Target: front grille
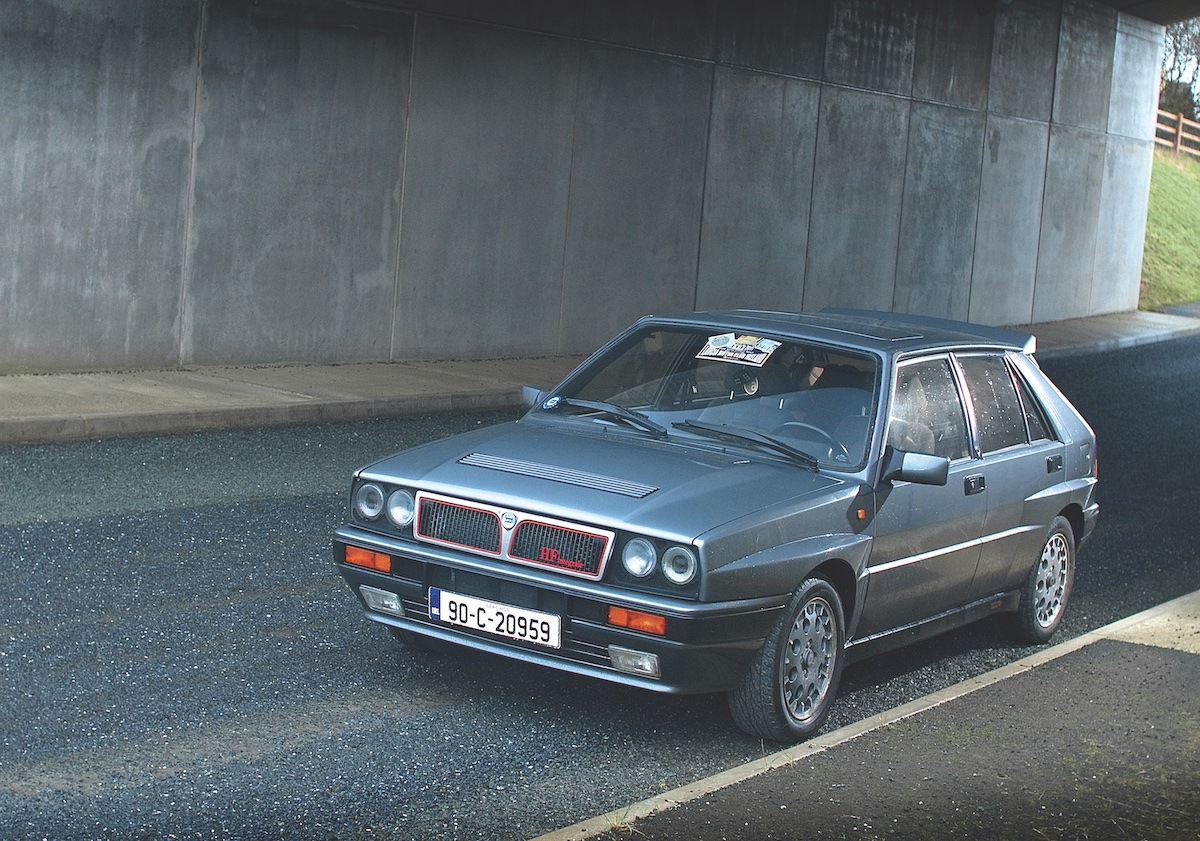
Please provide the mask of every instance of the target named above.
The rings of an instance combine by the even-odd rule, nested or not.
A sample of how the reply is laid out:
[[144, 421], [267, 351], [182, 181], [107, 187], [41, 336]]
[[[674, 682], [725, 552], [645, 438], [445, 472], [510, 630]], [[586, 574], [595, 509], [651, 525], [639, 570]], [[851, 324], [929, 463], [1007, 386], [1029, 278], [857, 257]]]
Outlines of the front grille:
[[572, 530], [539, 522], [527, 521], [518, 526], [508, 554], [513, 558], [595, 577], [604, 558], [608, 541], [602, 536]]
[[417, 535], [441, 543], [446, 543], [495, 555], [501, 552], [500, 521], [496, 514], [489, 511], [436, 499], [423, 498], [419, 505]]
[[613, 532], [485, 504], [420, 492], [417, 496], [417, 517], [415, 533], [419, 539], [529, 565], [552, 569], [566, 574], [597, 580], [602, 578], [615, 536]]

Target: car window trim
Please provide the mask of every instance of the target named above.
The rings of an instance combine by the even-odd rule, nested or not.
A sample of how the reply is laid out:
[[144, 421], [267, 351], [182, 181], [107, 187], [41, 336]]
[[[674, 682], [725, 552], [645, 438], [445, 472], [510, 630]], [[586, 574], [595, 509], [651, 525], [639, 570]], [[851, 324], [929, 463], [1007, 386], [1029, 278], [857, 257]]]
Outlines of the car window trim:
[[[1014, 366], [1009, 357], [1010, 351], [995, 350], [991, 351], [981, 349], [951, 354], [962, 378], [961, 383], [966, 392], [972, 418], [971, 425], [974, 451], [980, 459], [1011, 450], [1021, 446], [1029, 446], [1032, 442], [1027, 419], [1024, 405], [1021, 400], [1020, 390], [1014, 380]], [[1021, 413], [1022, 426], [1025, 431], [1025, 441], [1012, 444], [1005, 447], [983, 453], [981, 439], [978, 433], [978, 423], [975, 417], [975, 408], [973, 396], [967, 383], [965, 372], [957, 358], [961, 356], [965, 358], [974, 357], [998, 357], [1007, 370]], [[1042, 411], [1042, 418], [1046, 419], [1046, 413]]]
[[892, 367], [891, 379], [889, 387], [885, 415], [886, 423], [881, 440], [882, 448], [887, 449], [893, 417], [893, 408], [899, 376], [902, 369], [913, 364], [941, 359], [948, 362], [959, 400], [959, 407], [963, 414], [964, 425], [967, 436], [967, 455], [950, 461], [951, 467], [969, 461], [975, 461], [980, 459], [973, 429], [973, 407], [968, 406], [969, 392], [965, 387], [965, 381], [951, 351], [942, 351], [937, 353], [910, 356], [897, 360]]
[[[1048, 440], [1061, 443], [1061, 439], [1047, 412], [1027, 379], [1018, 368], [1010, 352], [1004, 357], [1014, 384], [1025, 422], [1027, 443], [1032, 445], [1042, 440]], [[1029, 427], [1029, 408], [1025, 404], [1026, 395], [1032, 402], [1034, 413], [1039, 417], [1049, 437], [1035, 441], [1032, 437], [1032, 431]]]

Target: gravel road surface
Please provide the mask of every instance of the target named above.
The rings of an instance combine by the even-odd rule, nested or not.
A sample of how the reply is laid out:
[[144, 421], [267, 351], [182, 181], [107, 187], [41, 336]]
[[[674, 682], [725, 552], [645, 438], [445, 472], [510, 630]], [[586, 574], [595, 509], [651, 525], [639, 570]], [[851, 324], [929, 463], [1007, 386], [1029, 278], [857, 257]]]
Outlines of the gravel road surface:
[[[351, 470], [386, 452], [513, 416], [489, 413], [0, 449], [0, 681], [0, 838], [526, 838], [652, 795], [775, 750], [737, 731], [720, 696], [666, 697], [475, 654], [411, 652], [366, 620], [332, 568], [330, 535], [341, 522]], [[1200, 338], [1052, 361], [1043, 365], [1098, 430], [1101, 458], [1101, 525], [1080, 558], [1074, 601], [1058, 639], [1073, 636], [1200, 587], [1196, 417], [1200, 417]], [[1019, 658], [1031, 650], [1009, 644], [990, 620], [894, 654], [860, 662], [848, 669], [828, 728], [839, 727]]]

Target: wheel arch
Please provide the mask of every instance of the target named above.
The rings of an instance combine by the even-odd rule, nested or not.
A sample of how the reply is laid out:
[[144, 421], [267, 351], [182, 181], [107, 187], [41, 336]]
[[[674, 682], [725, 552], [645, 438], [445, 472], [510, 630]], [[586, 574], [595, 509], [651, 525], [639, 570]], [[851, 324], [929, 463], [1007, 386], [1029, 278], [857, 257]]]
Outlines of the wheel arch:
[[842, 601], [847, 625], [853, 613], [858, 586], [855, 570], [864, 567], [872, 539], [868, 534], [840, 533], [816, 535], [777, 545], [745, 556], [712, 571], [702, 583], [701, 600], [715, 601], [753, 597], [780, 597], [791, 594], [809, 577], [820, 575], [831, 581]]
[[1083, 538], [1085, 526], [1085, 520], [1083, 511], [1081, 506], [1076, 503], [1072, 503], [1057, 514], [1067, 520], [1071, 527], [1072, 531], [1073, 548], [1079, 550]]
[[837, 593], [840, 600], [843, 613], [843, 624], [848, 629], [855, 614], [858, 599], [857, 588], [857, 580], [854, 570], [848, 561], [839, 558], [835, 558], [824, 562], [813, 569], [807, 577], [819, 576], [828, 580]]

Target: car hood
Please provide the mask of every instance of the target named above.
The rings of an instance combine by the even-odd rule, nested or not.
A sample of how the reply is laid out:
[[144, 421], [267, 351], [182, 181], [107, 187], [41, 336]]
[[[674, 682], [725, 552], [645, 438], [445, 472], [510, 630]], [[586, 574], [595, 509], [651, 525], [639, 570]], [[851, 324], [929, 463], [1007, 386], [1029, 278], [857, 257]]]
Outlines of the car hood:
[[669, 539], [688, 541], [740, 517], [783, 504], [794, 511], [799, 497], [835, 494], [846, 487], [846, 481], [812, 471], [786, 461], [738, 449], [727, 451], [678, 438], [663, 441], [615, 427], [598, 426], [594, 430], [569, 422], [558, 424], [527, 419], [449, 438], [386, 458], [362, 470], [365, 477], [563, 519], [586, 522], [612, 529], [629, 529]]

